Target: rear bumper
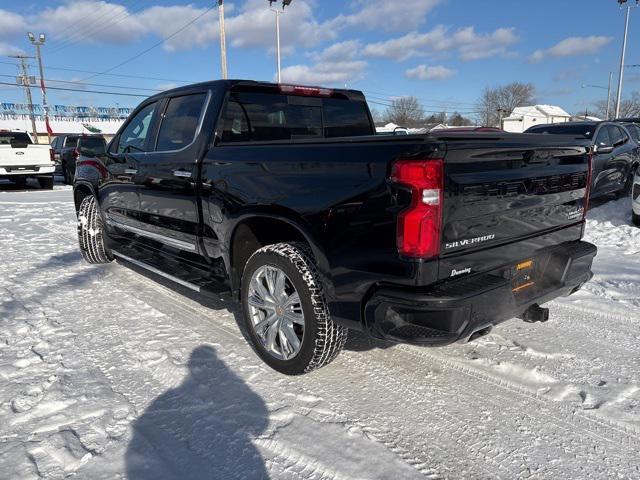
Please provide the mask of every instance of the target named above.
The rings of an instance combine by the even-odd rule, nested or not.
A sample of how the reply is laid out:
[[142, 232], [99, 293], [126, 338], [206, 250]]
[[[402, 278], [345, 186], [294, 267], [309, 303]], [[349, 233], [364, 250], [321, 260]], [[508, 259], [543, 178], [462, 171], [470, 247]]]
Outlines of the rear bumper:
[[366, 303], [364, 308], [365, 328], [374, 337], [398, 342], [428, 345], [444, 345], [468, 338], [474, 333], [509, 319], [520, 316], [532, 305], [545, 303], [557, 297], [570, 295], [576, 291], [593, 276], [591, 266], [597, 251], [595, 246], [586, 242], [576, 241], [538, 252], [533, 258], [538, 266], [533, 287], [514, 294], [509, 268], [498, 269], [491, 272], [443, 282], [427, 290], [410, 290], [405, 287], [384, 286], [377, 289]]
[[0, 166], [0, 177], [25, 176], [31, 176], [50, 175], [54, 173], [55, 167], [54, 163], [49, 165], [34, 165], [12, 166]]

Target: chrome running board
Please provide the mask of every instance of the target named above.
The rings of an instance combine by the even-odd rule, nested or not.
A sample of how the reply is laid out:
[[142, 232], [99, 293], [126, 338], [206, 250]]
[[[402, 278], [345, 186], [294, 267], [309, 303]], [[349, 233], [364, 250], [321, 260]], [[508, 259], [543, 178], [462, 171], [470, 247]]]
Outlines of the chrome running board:
[[147, 270], [162, 277], [174, 282], [199, 293], [201, 292], [201, 287], [192, 283], [186, 281], [169, 274], [158, 269], [141, 261], [135, 259], [116, 251], [112, 251], [113, 255], [125, 261]]

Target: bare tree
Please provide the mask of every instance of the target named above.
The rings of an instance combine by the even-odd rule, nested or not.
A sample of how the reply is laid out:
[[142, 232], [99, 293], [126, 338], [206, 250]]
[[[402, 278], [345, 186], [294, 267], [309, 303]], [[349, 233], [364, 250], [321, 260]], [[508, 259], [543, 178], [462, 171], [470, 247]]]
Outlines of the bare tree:
[[500, 126], [500, 114], [505, 117], [511, 114], [516, 107], [530, 105], [535, 102], [535, 89], [534, 85], [530, 83], [513, 82], [507, 85], [496, 87], [489, 87], [485, 88], [477, 104], [479, 117], [480, 122], [485, 126]]
[[[635, 91], [627, 98], [621, 101], [620, 112], [619, 114], [620, 118], [635, 117], [640, 117], [640, 92]], [[606, 119], [606, 111], [607, 103], [606, 99], [595, 102], [594, 106], [594, 112], [599, 118]], [[610, 105], [610, 115], [612, 118], [615, 113], [615, 100], [613, 100]], [[612, 93], [612, 98], [615, 99], [615, 93]]]
[[416, 97], [412, 96], [402, 97], [393, 100], [391, 105], [387, 110], [385, 116], [387, 121], [392, 122], [400, 126], [407, 127], [418, 127], [423, 123], [424, 115], [424, 110]]
[[384, 120], [384, 116], [382, 114], [379, 109], [375, 108], [370, 108], [370, 112], [374, 122], [380, 122]]
[[473, 125], [473, 123], [470, 119], [466, 118], [463, 116], [458, 112], [454, 112], [448, 119], [448, 124], [452, 125], [453, 126], [468, 126]]

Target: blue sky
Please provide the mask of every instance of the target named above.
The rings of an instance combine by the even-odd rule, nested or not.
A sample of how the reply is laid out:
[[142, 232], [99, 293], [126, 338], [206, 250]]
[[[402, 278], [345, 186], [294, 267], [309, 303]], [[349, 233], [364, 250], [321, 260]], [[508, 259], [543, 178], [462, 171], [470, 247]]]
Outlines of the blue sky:
[[[479, 0], [294, 0], [282, 19], [284, 82], [343, 86], [363, 90], [372, 101], [388, 104], [390, 97], [417, 95], [426, 111], [457, 110], [472, 117], [475, 103], [483, 88], [516, 80], [535, 83], [538, 102], [556, 104], [572, 112], [582, 112], [595, 101], [605, 97], [606, 90], [580, 87], [584, 84], [607, 85], [608, 72], [613, 70], [616, 83], [624, 18], [615, 0], [541, 0], [535, 1]], [[27, 30], [48, 34], [43, 53], [49, 86], [77, 89], [81, 92], [49, 91], [49, 104], [109, 106], [135, 106], [142, 97], [95, 94], [86, 90], [144, 94], [189, 82], [220, 77], [217, 8], [207, 12], [215, 0], [184, 2], [177, 0], [152, 0], [19, 2], [0, 0], [0, 81], [12, 82], [17, 70], [6, 55], [22, 51], [32, 55], [33, 50], [26, 38]], [[275, 79], [274, 18], [266, 0], [225, 0], [230, 78]], [[640, 64], [640, 8], [632, 11], [626, 64]], [[625, 75], [625, 93], [640, 89], [640, 68], [629, 68]], [[0, 85], [0, 101], [21, 102], [24, 94], [18, 89]], [[148, 49], [136, 59], [117, 68], [112, 67]], [[67, 69], [111, 73], [97, 75]], [[40, 103], [40, 92], [34, 89], [34, 101]], [[191, 21], [195, 22], [168, 38]]]

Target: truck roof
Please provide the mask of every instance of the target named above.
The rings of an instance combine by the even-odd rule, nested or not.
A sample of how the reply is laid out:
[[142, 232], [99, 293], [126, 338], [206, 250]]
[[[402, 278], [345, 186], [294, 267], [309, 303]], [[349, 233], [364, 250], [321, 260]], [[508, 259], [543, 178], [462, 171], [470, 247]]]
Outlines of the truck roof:
[[297, 89], [290, 92], [283, 92], [287, 94], [314, 96], [312, 91], [323, 92], [317, 96], [343, 97], [350, 100], [365, 101], [365, 96], [361, 91], [348, 89], [336, 89], [316, 86], [275, 83], [241, 79], [228, 79], [226, 80], [215, 80], [191, 84], [182, 86], [159, 93], [148, 98], [157, 98], [165, 96], [169, 94], [174, 95], [178, 93], [188, 92], [192, 90], [206, 88], [221, 87], [226, 91], [238, 88], [246, 88], [252, 90], [278, 93], [282, 92], [282, 89], [287, 87]]

